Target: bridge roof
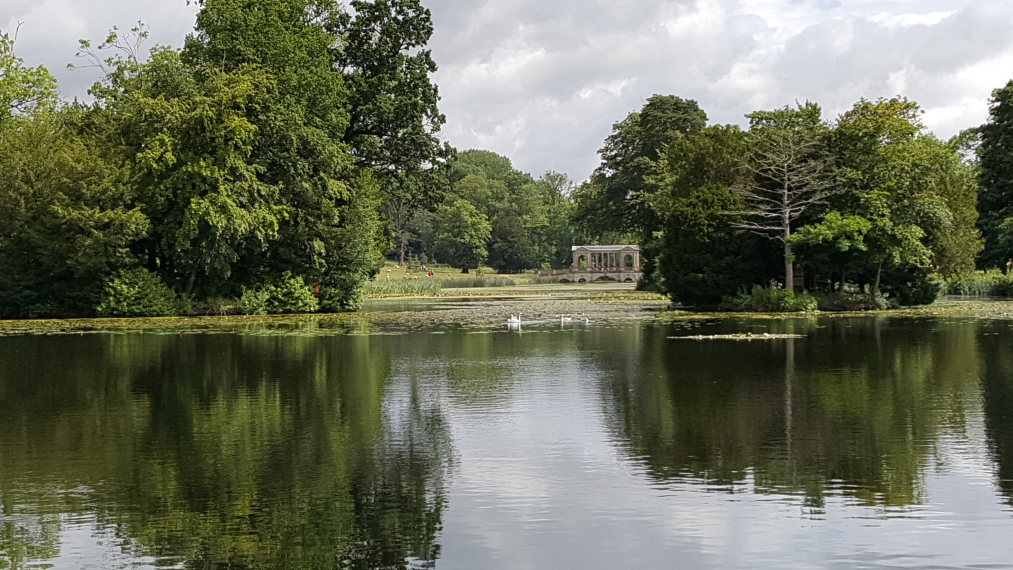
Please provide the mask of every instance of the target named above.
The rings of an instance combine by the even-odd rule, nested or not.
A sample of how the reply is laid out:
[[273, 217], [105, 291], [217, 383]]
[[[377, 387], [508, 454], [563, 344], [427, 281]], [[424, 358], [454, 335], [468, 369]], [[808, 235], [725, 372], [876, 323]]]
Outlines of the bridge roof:
[[628, 250], [639, 251], [639, 245], [626, 244], [628, 245], [576, 245], [572, 246], [571, 251], [581, 250], [598, 253], [599, 252], [608, 252], [608, 253]]

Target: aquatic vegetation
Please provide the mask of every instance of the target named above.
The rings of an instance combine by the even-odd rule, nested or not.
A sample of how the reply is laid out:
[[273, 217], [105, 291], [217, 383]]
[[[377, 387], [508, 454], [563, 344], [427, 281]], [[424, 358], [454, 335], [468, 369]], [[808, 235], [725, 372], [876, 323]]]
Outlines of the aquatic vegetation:
[[440, 281], [431, 279], [403, 280], [380, 280], [366, 282], [364, 289], [366, 298], [375, 298], [409, 296], [437, 296], [443, 287]]
[[440, 281], [443, 288], [472, 288], [495, 287], [511, 287], [519, 284], [513, 279], [508, 277], [494, 276], [492, 277], [478, 277], [468, 278], [468, 277], [444, 279]]

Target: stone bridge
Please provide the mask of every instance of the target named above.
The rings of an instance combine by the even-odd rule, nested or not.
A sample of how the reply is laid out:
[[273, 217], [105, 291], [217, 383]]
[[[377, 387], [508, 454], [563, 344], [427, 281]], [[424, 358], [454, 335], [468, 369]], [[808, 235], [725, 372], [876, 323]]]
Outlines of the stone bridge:
[[620, 282], [636, 282], [643, 277], [643, 270], [640, 263], [640, 256], [639, 245], [580, 245], [571, 247], [573, 262], [570, 269], [543, 272], [539, 274], [558, 277], [560, 282], [587, 283], [603, 280], [608, 280]]

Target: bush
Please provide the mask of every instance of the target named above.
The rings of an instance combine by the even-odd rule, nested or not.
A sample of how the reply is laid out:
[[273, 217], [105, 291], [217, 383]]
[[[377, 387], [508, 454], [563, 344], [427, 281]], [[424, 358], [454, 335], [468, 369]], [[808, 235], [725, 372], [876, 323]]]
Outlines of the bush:
[[95, 310], [99, 316], [110, 317], [172, 316], [179, 313], [179, 301], [175, 293], [153, 273], [143, 268], [135, 268], [115, 272], [104, 279], [99, 303]]
[[321, 311], [330, 312], [339, 312], [354, 311], [361, 307], [363, 301], [366, 297], [365, 283], [367, 278], [360, 274], [350, 273], [331, 275], [322, 286], [318, 297]]
[[818, 303], [816, 298], [805, 292], [796, 294], [792, 291], [776, 287], [768, 287], [754, 286], [750, 292], [741, 292], [734, 296], [727, 296], [723, 298], [719, 306], [719, 310], [749, 312], [809, 312], [818, 310]]
[[941, 282], [924, 270], [909, 270], [905, 271], [884, 271], [880, 289], [900, 306], [906, 306], [927, 305], [933, 303], [936, 299], [942, 286]]
[[835, 292], [831, 293], [821, 294], [817, 296], [818, 306], [819, 310], [834, 311], [851, 311], [878, 310], [890, 308], [891, 304], [887, 299], [880, 295], [873, 299], [870, 295], [857, 292]]
[[240, 302], [240, 308], [244, 314], [273, 314], [314, 312], [318, 310], [319, 304], [311, 289], [300, 276], [294, 276], [289, 272], [285, 272], [279, 281], [275, 284], [262, 284], [249, 289], [244, 288]]

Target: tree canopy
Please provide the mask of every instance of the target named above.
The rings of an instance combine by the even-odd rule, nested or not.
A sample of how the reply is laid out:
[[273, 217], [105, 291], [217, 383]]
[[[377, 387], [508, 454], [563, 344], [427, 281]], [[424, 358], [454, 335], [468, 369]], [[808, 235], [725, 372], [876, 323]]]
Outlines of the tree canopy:
[[[23, 66], [6, 34], [0, 44], [0, 143], [11, 166], [0, 174], [0, 185], [17, 207], [5, 212], [0, 240], [0, 264], [11, 269], [0, 282], [3, 313], [11, 315], [90, 313], [101, 304], [105, 281], [148, 283], [147, 277], [123, 281], [121, 270], [135, 268], [150, 272], [177, 297], [181, 308], [219, 296], [234, 296], [277, 280], [315, 287], [322, 309], [343, 310], [357, 306], [363, 282], [376, 272], [389, 245], [382, 205], [398, 200], [434, 209], [446, 184], [451, 148], [435, 136], [444, 119], [437, 109], [438, 93], [428, 78], [436, 68], [425, 46], [432, 31], [429, 12], [414, 1], [353, 2], [352, 12], [329, 0], [201, 0], [195, 29], [182, 50], [155, 48], [146, 60], [138, 49], [147, 32], [141, 24], [126, 34], [114, 30], [98, 47], [82, 40], [81, 54], [106, 74], [91, 90], [95, 103], [57, 106], [53, 79], [42, 69]], [[52, 156], [73, 156], [75, 162], [38, 158], [30, 153], [40, 145], [53, 147]], [[49, 270], [26, 263], [35, 255], [46, 255], [55, 266]], [[34, 232], [17, 234], [15, 226], [28, 223]]]

